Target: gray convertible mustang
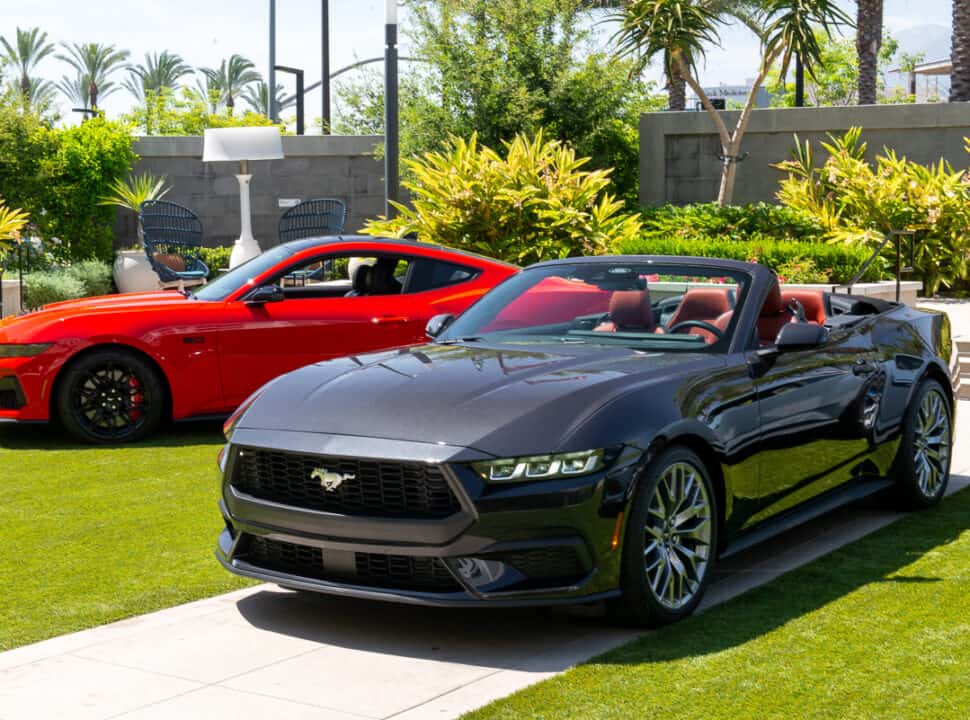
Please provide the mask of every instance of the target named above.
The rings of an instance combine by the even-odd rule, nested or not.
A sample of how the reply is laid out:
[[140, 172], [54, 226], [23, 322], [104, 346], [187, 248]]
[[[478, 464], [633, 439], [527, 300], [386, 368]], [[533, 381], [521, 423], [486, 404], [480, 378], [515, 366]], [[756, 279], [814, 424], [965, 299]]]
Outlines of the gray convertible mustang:
[[771, 271], [754, 264], [707, 259], [662, 257], [598, 257], [537, 264], [503, 282], [457, 319], [442, 315], [429, 322], [427, 345], [318, 363], [281, 376], [250, 397], [226, 425], [221, 508], [225, 523], [216, 554], [229, 571], [302, 590], [433, 605], [545, 605], [603, 600], [626, 621], [653, 626], [684, 618], [698, 605], [717, 560], [845, 503], [879, 492], [912, 510], [939, 502], [948, 483], [957, 369], [947, 317], [875, 299], [819, 291], [785, 290]]

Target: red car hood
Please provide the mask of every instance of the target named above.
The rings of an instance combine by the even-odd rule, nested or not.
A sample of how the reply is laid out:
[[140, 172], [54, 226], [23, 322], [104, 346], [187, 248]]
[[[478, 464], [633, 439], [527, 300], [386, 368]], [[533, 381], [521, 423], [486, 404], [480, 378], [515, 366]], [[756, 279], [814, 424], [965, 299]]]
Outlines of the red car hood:
[[175, 291], [154, 291], [156, 292], [134, 293], [94, 297], [48, 304], [38, 310], [19, 316], [13, 316], [0, 320], [0, 342], [30, 342], [35, 331], [48, 327], [61, 320], [70, 317], [75, 318], [80, 314], [89, 314], [105, 312], [116, 313], [120, 312], [129, 313], [167, 307], [193, 301]]

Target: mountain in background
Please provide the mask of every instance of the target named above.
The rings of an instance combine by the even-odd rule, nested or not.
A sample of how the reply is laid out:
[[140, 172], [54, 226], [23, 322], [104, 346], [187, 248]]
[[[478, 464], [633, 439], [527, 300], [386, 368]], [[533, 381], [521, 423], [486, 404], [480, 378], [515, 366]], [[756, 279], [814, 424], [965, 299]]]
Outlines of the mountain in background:
[[897, 60], [903, 53], [910, 54], [924, 53], [925, 61], [929, 62], [948, 59], [950, 54], [951, 46], [951, 31], [949, 27], [938, 25], [919, 25], [892, 34], [900, 45]]

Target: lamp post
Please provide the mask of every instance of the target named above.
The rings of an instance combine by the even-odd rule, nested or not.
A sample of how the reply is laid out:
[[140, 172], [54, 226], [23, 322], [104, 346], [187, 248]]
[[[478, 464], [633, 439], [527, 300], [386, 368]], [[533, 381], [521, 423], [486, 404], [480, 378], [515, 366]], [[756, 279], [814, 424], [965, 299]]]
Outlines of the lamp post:
[[322, 112], [321, 118], [322, 124], [322, 132], [325, 136], [331, 133], [331, 95], [330, 72], [330, 38], [329, 15], [329, 0], [322, 0], [321, 9], [321, 35], [322, 39], [321, 44]]
[[270, 0], [269, 5], [269, 61], [268, 84], [268, 107], [270, 120], [274, 122], [278, 122], [278, 109], [276, 105], [275, 91], [276, 85], [276, 0]]
[[284, 158], [279, 127], [244, 127], [213, 129], [205, 129], [204, 136], [203, 162], [240, 161], [240, 173], [236, 175], [239, 184], [240, 200], [241, 229], [239, 238], [235, 242], [230, 259], [230, 269], [260, 254], [261, 250], [252, 232], [250, 201], [250, 184], [252, 177], [249, 171], [249, 160], [268, 160]]
[[276, 65], [275, 69], [281, 72], [293, 74], [296, 79], [296, 93], [294, 97], [296, 98], [296, 135], [305, 135], [305, 120], [304, 97], [305, 93], [304, 86], [304, 71], [301, 69], [280, 65]]
[[385, 151], [385, 214], [389, 219], [394, 212], [392, 201], [397, 202], [399, 198], [399, 130], [398, 87], [398, 58], [397, 39], [398, 31], [397, 0], [385, 0]]

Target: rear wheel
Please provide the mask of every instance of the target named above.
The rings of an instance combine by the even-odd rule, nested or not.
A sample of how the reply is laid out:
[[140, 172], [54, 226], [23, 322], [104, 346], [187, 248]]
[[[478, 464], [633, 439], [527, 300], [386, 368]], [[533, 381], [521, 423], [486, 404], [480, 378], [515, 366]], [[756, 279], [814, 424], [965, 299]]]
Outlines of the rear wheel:
[[101, 444], [133, 442], [142, 439], [157, 430], [164, 416], [165, 392], [163, 383], [156, 369], [146, 360], [132, 353], [121, 350], [106, 349], [92, 352], [82, 357], [67, 368], [60, 382], [56, 405], [59, 417], [68, 433], [85, 442]]
[[918, 386], [904, 417], [900, 446], [893, 469], [893, 478], [895, 482], [894, 498], [901, 507], [912, 510], [921, 509], [934, 505], [942, 498], [948, 484], [952, 444], [952, 423], [951, 404], [947, 394], [938, 381], [927, 379]]
[[622, 621], [651, 627], [675, 622], [690, 615], [698, 605], [709, 582], [714, 563], [717, 544], [717, 517], [716, 498], [705, 463], [689, 448], [675, 446], [666, 450], [647, 467], [631, 509], [624, 538], [621, 584], [622, 596], [611, 604], [611, 612]]

